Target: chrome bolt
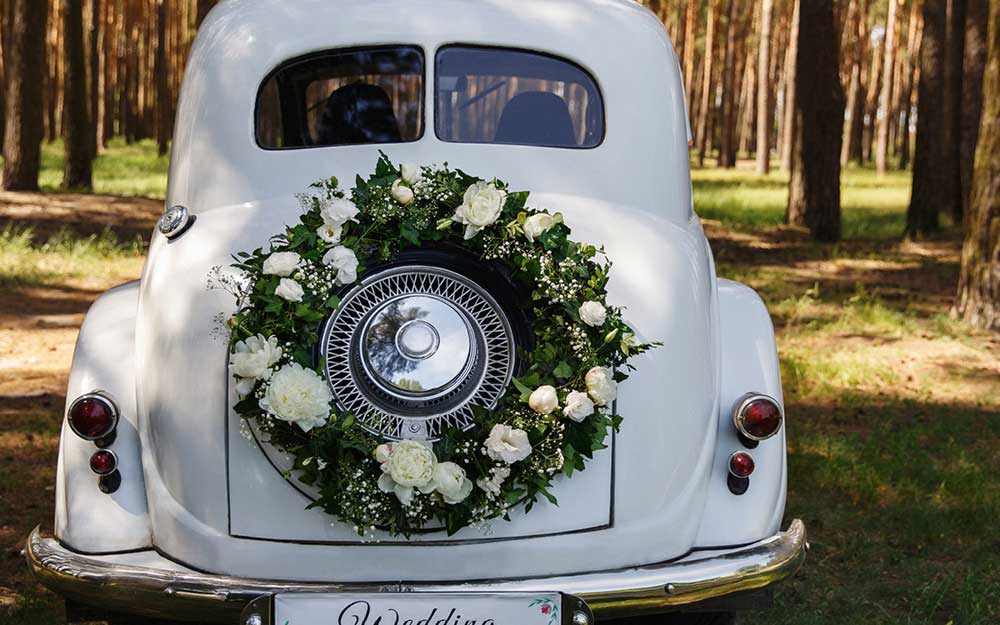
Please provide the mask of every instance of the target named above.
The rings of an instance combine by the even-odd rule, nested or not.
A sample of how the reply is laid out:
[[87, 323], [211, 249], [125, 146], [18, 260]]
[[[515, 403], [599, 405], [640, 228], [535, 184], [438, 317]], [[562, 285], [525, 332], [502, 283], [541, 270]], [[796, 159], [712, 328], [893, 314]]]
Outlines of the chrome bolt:
[[590, 618], [588, 614], [582, 611], [575, 611], [572, 616], [572, 625], [590, 625]]
[[667, 584], [666, 587], [666, 592], [669, 594], [673, 594], [676, 592], [676, 588], [674, 584]]
[[261, 615], [255, 613], [247, 616], [244, 622], [245, 625], [263, 625], [263, 619]]

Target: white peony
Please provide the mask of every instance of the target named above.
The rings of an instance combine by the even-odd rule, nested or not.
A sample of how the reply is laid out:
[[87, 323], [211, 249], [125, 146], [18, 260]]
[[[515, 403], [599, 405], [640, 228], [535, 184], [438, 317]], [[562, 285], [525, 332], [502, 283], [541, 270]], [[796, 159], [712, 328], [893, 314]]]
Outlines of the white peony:
[[526, 431], [503, 424], [497, 424], [492, 429], [485, 443], [488, 455], [492, 458], [510, 464], [525, 459], [531, 454], [532, 449]]
[[571, 391], [566, 398], [566, 405], [563, 410], [564, 416], [576, 422], [581, 422], [587, 417], [594, 413], [594, 403], [586, 393], [575, 391]]
[[471, 184], [465, 193], [462, 204], [456, 210], [454, 220], [466, 226], [464, 238], [471, 239], [483, 228], [494, 223], [499, 217], [507, 197], [507, 192], [497, 188], [495, 184], [482, 181]]
[[358, 207], [350, 200], [342, 198], [333, 198], [322, 205], [320, 211], [324, 224], [332, 226], [342, 225], [349, 221], [355, 221], [359, 211]]
[[288, 278], [281, 278], [278, 286], [275, 291], [276, 295], [290, 302], [299, 302], [303, 300], [304, 291], [299, 283], [292, 279]]
[[322, 260], [323, 264], [331, 267], [337, 270], [336, 285], [341, 286], [352, 283], [357, 279], [357, 271], [359, 263], [355, 254], [351, 249], [344, 246], [337, 246], [328, 251], [324, 256]]
[[435, 489], [448, 504], [456, 504], [466, 499], [473, 489], [473, 483], [467, 477], [464, 469], [453, 462], [445, 462], [435, 465], [433, 472], [433, 481]]
[[335, 244], [339, 243], [342, 235], [343, 226], [339, 224], [338, 225], [328, 224], [324, 223], [321, 227], [317, 229], [317, 235], [320, 239], [329, 244]]
[[530, 394], [528, 402], [530, 408], [540, 414], [546, 415], [552, 412], [558, 408], [558, 397], [555, 388], [549, 385], [545, 385], [539, 387]]
[[256, 381], [254, 378], [238, 378], [235, 387], [237, 393], [240, 398], [246, 397], [248, 395], [253, 391]]
[[384, 492], [392, 492], [405, 507], [411, 503], [415, 488], [426, 494], [435, 490], [434, 471], [437, 464], [437, 459], [428, 443], [418, 441], [406, 440], [389, 445], [380, 445], [376, 450], [376, 459], [380, 461], [383, 473], [378, 482], [378, 487]]
[[326, 424], [330, 416], [330, 403], [333, 398], [326, 382], [315, 371], [303, 367], [297, 363], [291, 363], [282, 367], [272, 375], [264, 395], [260, 401], [261, 409], [279, 419], [299, 426], [303, 431], [308, 432], [315, 427], [320, 427]]
[[617, 398], [617, 383], [613, 378], [613, 373], [610, 368], [602, 367], [594, 367], [588, 371], [585, 377], [585, 381], [589, 395], [596, 405], [601, 406], [608, 406]]
[[555, 220], [551, 215], [544, 213], [540, 213], [529, 216], [526, 220], [523, 226], [523, 231], [527, 239], [532, 242], [555, 224]]
[[278, 340], [275, 336], [267, 337], [256, 335], [236, 343], [235, 350], [230, 356], [230, 366], [233, 373], [241, 378], [255, 379], [260, 378], [268, 378], [271, 372], [271, 368], [281, 359], [282, 351], [278, 344]]
[[267, 275], [274, 275], [286, 277], [292, 274], [298, 267], [301, 261], [301, 257], [296, 252], [274, 252], [263, 262], [263, 273]]
[[401, 205], [406, 206], [410, 204], [414, 201], [414, 193], [412, 189], [404, 183], [403, 179], [397, 179], [392, 183], [390, 191], [391, 197]]
[[409, 163], [403, 163], [401, 166], [401, 176], [403, 181], [410, 185], [412, 185], [422, 180], [422, 169], [417, 165]]
[[588, 325], [594, 327], [600, 327], [604, 325], [607, 315], [607, 310], [602, 304], [596, 301], [588, 301], [579, 307], [579, 314], [583, 322]]

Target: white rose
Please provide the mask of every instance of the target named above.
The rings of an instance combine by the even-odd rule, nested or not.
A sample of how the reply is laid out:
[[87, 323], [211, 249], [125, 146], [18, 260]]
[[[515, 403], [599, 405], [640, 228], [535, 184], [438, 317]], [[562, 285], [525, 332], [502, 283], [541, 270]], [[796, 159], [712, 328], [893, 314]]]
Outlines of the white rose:
[[436, 465], [433, 472], [433, 479], [435, 490], [442, 495], [445, 502], [449, 504], [456, 504], [466, 499], [473, 489], [473, 483], [467, 477], [464, 469], [453, 462], [444, 462]]
[[328, 224], [324, 223], [321, 227], [317, 229], [317, 236], [322, 240], [330, 244], [335, 244], [339, 243], [342, 235], [343, 227], [341, 224], [336, 225]]
[[609, 368], [603, 367], [594, 367], [588, 371], [585, 377], [585, 381], [588, 393], [596, 405], [601, 406], [605, 406], [609, 405], [616, 399], [617, 393], [617, 383], [613, 378], [613, 373]]
[[351, 201], [343, 198], [333, 198], [322, 205], [320, 210], [321, 216], [325, 224], [333, 226], [342, 225], [349, 221], [355, 221], [359, 211], [358, 207]]
[[308, 432], [313, 428], [325, 425], [330, 415], [330, 403], [333, 398], [326, 382], [313, 370], [304, 368], [296, 362], [282, 367], [271, 376], [265, 393], [260, 402], [261, 409], [279, 419], [299, 426], [303, 431]]
[[558, 408], [558, 399], [556, 389], [548, 385], [539, 387], [531, 393], [528, 402], [530, 408], [536, 412], [545, 415], [549, 414]]
[[262, 335], [257, 335], [236, 343], [235, 350], [230, 356], [230, 365], [233, 373], [241, 378], [267, 378], [270, 374], [270, 368], [278, 362], [283, 352], [278, 345], [278, 339], [273, 336], [267, 338]]
[[434, 470], [437, 465], [437, 458], [428, 444], [416, 441], [402, 441], [397, 443], [379, 445], [375, 451], [376, 460], [380, 462], [383, 473], [376, 484], [383, 492], [394, 493], [403, 506], [408, 506], [412, 500], [415, 487], [425, 494], [435, 490]]
[[292, 274], [298, 267], [301, 261], [301, 257], [297, 253], [291, 252], [277, 252], [272, 254], [263, 262], [263, 273], [267, 275], [288, 276]]
[[599, 327], [603, 326], [606, 320], [607, 312], [605, 307], [600, 303], [596, 301], [588, 301], [579, 307], [579, 314], [583, 322], [588, 325], [594, 327]]
[[576, 422], [581, 422], [594, 412], [594, 403], [586, 393], [575, 391], [571, 391], [566, 398], [566, 405], [563, 410], [564, 416]]
[[337, 270], [336, 284], [339, 286], [352, 283], [357, 279], [358, 260], [354, 252], [349, 248], [342, 246], [337, 246], [327, 252], [322, 259], [324, 265], [332, 267]]
[[433, 479], [434, 468], [437, 463], [434, 452], [424, 442], [409, 440], [404, 440], [393, 445], [391, 453], [385, 464], [385, 470], [391, 477], [396, 484], [406, 487], [418, 487], [427, 486]]
[[526, 431], [503, 424], [497, 424], [492, 429], [485, 443], [488, 455], [492, 458], [510, 464], [527, 458], [531, 453], [532, 449]]
[[401, 166], [401, 176], [403, 181], [410, 185], [412, 185], [422, 180], [422, 169], [417, 165], [409, 163], [403, 163]]
[[550, 214], [540, 213], [529, 216], [525, 221], [523, 227], [523, 231], [527, 239], [532, 242], [555, 224], [555, 220]]
[[239, 397], [243, 398], [250, 394], [253, 390], [256, 382], [256, 380], [252, 378], [239, 378], [236, 383], [235, 389]]
[[471, 239], [483, 228], [492, 224], [498, 219], [507, 197], [506, 192], [497, 188], [495, 184], [480, 181], [471, 185], [465, 192], [462, 204], [456, 210], [454, 220], [466, 226], [464, 239]]
[[403, 179], [397, 179], [392, 184], [390, 192], [391, 197], [401, 205], [406, 206], [412, 203], [414, 199], [414, 193], [412, 189], [404, 183]]
[[375, 460], [380, 463], [384, 463], [388, 461], [392, 451], [392, 444], [381, 444], [376, 447], [374, 454]]
[[281, 278], [278, 286], [275, 291], [276, 295], [291, 302], [300, 302], [303, 298], [304, 292], [299, 283], [292, 279], [288, 278]]

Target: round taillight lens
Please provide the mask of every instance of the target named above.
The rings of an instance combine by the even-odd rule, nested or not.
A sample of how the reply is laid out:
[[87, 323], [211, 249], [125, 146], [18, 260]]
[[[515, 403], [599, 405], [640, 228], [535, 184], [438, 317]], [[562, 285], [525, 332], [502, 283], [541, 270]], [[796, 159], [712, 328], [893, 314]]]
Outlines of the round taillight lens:
[[118, 463], [116, 455], [111, 451], [107, 449], [100, 449], [91, 456], [90, 463], [90, 467], [95, 474], [102, 476], [108, 475], [112, 473], [117, 469]]
[[769, 396], [757, 394], [748, 394], [737, 401], [734, 412], [734, 424], [741, 433], [748, 438], [755, 441], [760, 441], [774, 436], [780, 428], [783, 420], [783, 413], [779, 404]]
[[753, 472], [755, 468], [755, 462], [752, 455], [746, 452], [738, 451], [731, 455], [729, 461], [729, 473], [738, 478], [748, 478]]
[[76, 399], [70, 407], [68, 414], [68, 421], [72, 430], [83, 439], [92, 441], [106, 437], [115, 430], [118, 420], [118, 412], [115, 404], [101, 394], [88, 394]]

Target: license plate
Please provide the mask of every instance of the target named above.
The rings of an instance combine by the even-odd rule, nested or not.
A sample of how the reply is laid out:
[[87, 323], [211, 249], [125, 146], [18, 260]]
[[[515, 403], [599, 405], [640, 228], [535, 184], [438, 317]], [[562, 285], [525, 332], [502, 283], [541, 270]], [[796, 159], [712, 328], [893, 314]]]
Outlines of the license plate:
[[562, 597], [560, 593], [413, 593], [353, 594], [279, 594], [274, 596], [274, 625], [561, 625], [563, 617]]

